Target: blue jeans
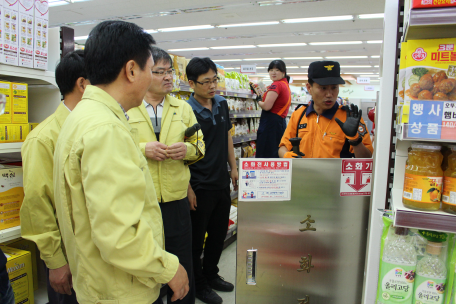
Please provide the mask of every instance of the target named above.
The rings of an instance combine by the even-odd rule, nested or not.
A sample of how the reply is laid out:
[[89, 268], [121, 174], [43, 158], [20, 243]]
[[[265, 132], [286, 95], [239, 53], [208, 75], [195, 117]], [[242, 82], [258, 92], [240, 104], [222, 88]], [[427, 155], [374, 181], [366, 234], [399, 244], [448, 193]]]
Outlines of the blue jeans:
[[4, 295], [0, 294], [0, 303], [5, 304], [15, 304], [14, 293], [12, 287], [10, 283], [10, 281], [8, 281], [8, 286], [6, 291]]

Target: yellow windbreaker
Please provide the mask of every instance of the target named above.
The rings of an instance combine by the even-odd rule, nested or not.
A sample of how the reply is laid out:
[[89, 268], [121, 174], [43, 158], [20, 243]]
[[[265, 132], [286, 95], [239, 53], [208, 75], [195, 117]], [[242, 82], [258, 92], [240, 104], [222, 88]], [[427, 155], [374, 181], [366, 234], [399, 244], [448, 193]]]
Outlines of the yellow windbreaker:
[[[184, 160], [177, 160], [167, 159], [163, 161], [158, 161], [151, 159], [147, 159], [148, 164], [154, 183], [158, 199], [162, 202], [169, 202], [182, 199], [187, 197], [187, 191], [190, 178], [190, 171], [188, 166], [203, 158], [205, 153], [205, 148], [201, 130], [185, 141], [187, 148], [187, 152]], [[184, 101], [178, 99], [167, 95], [165, 99], [164, 104], [161, 122], [160, 142], [168, 146], [180, 142], [184, 142], [184, 131], [198, 122], [190, 105]], [[144, 104], [128, 111], [130, 118], [129, 122], [132, 127], [138, 129], [141, 152], [145, 155], [145, 147], [148, 142], [158, 141], [157, 140], [149, 115]]]
[[53, 166], [55, 145], [62, 126], [70, 112], [62, 102], [54, 113], [37, 126], [28, 136], [21, 149], [23, 165], [23, 182], [25, 195], [20, 213], [21, 221], [21, 233], [23, 238], [30, 240], [36, 243], [42, 258], [49, 269], [54, 269], [59, 268], [67, 264], [60, 233], [55, 213], [53, 178]]
[[147, 163], [138, 146], [137, 130], [131, 128], [119, 104], [108, 94], [96, 86], [88, 86], [81, 101], [64, 123], [57, 142], [54, 161], [54, 184], [55, 202], [62, 238], [65, 244], [68, 260], [73, 277], [73, 284], [79, 303], [122, 304], [151, 304], [158, 298], [161, 283], [168, 283], [176, 273], [179, 265], [178, 258], [164, 250], [163, 222]]

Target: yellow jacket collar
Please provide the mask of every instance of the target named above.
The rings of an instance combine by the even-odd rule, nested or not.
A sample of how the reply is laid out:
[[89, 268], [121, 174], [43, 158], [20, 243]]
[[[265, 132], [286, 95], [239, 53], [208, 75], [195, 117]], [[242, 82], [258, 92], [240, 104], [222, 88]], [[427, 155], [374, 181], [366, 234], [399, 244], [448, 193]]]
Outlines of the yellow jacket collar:
[[58, 107], [55, 112], [55, 116], [58, 124], [60, 127], [61, 128], [66, 119], [70, 113], [70, 112], [64, 104], [62, 101]]

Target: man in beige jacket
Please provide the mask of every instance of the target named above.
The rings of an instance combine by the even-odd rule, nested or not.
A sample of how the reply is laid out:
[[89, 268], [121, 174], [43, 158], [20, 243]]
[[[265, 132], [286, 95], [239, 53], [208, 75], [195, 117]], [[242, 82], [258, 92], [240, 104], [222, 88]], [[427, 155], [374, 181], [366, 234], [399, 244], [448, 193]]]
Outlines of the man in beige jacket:
[[152, 37], [135, 24], [119, 21], [106, 21], [97, 25], [91, 32], [85, 46], [85, 66], [91, 85], [87, 87], [81, 101], [64, 123], [57, 142], [54, 161], [54, 185], [55, 203], [62, 239], [65, 245], [74, 285], [79, 303], [120, 304], [150, 304], [158, 298], [161, 284], [166, 282], [174, 292], [172, 301], [184, 298], [189, 290], [187, 273], [179, 263], [178, 258], [164, 250], [163, 224], [152, 180], [146, 161], [138, 146], [137, 130], [130, 127], [126, 111], [140, 105], [147, 90], [151, 83], [153, 62], [150, 49], [155, 42]]

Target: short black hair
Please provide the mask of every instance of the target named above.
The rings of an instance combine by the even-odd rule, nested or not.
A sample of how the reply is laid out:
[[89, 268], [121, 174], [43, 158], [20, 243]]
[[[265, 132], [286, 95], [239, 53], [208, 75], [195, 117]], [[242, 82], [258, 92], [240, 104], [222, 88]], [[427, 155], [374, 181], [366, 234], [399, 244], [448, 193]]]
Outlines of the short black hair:
[[76, 50], [65, 55], [60, 61], [57, 65], [55, 71], [55, 76], [56, 82], [60, 91], [61, 95], [65, 98], [65, 96], [73, 91], [77, 80], [79, 77], [87, 78], [87, 74], [85, 70], [84, 59], [84, 50]]
[[285, 61], [279, 60], [274, 60], [269, 64], [268, 71], [269, 72], [270, 70], [275, 68], [284, 73], [285, 73], [285, 79], [286, 77], [288, 82], [290, 81], [290, 77], [287, 74], [286, 66], [284, 62]]
[[152, 36], [144, 31], [143, 29], [135, 24], [123, 21], [113, 21], [112, 20], [102, 22], [95, 26], [90, 33], [85, 45], [85, 64], [88, 77], [92, 85], [109, 84], [113, 82], [118, 76], [124, 66], [128, 61], [133, 60], [139, 65], [141, 69], [144, 69], [146, 64], [152, 53], [152, 45], [156, 43]]
[[312, 87], [314, 83], [313, 79], [309, 78], [308, 77], [308, 82]]
[[168, 62], [172, 68], [173, 65], [173, 62], [171, 57], [167, 52], [160, 48], [154, 46], [153, 48], [152, 46], [152, 56], [155, 63], [156, 64], [161, 61]]
[[217, 75], [217, 68], [214, 62], [209, 58], [203, 58], [195, 57], [191, 59], [186, 68], [186, 73], [188, 80], [191, 80], [196, 82], [199, 76], [207, 73], [211, 70], [213, 70]]

